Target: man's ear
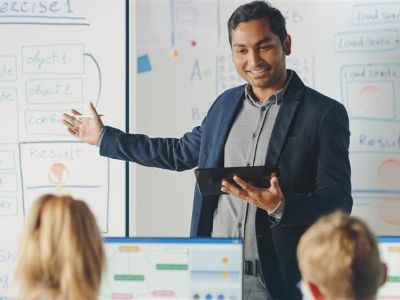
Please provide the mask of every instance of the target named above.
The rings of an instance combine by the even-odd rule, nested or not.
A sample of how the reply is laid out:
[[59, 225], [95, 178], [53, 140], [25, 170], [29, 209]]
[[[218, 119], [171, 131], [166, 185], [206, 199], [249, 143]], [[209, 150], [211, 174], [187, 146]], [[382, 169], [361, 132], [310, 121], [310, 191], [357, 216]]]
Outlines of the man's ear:
[[291, 53], [291, 36], [288, 34], [287, 34], [283, 43], [283, 50], [285, 54], [286, 55], [290, 55]]
[[315, 300], [324, 300], [324, 296], [323, 295], [315, 284], [312, 283], [307, 281], [306, 284], [307, 284], [312, 295]]

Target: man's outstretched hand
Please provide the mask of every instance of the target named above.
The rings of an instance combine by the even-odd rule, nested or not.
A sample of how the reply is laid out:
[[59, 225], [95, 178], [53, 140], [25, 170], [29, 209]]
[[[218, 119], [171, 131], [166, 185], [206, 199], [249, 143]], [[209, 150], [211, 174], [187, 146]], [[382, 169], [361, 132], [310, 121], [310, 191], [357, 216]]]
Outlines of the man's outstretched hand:
[[101, 130], [104, 126], [102, 121], [93, 104], [91, 102], [90, 107], [91, 116], [82, 116], [82, 114], [75, 110], [76, 109], [71, 110], [71, 114], [64, 113], [62, 122], [66, 125], [69, 132], [70, 133], [79, 139], [84, 142], [92, 145], [96, 145], [100, 135]]

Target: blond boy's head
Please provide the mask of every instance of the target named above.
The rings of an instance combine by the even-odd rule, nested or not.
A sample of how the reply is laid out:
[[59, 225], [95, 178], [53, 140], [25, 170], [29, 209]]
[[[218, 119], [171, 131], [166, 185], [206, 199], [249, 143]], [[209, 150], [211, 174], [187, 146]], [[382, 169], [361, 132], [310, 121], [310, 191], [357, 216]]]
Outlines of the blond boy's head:
[[384, 283], [386, 276], [385, 266], [380, 260], [375, 238], [365, 223], [356, 218], [348, 216], [340, 212], [335, 212], [329, 215], [321, 217], [316, 223], [307, 230], [300, 240], [297, 251], [298, 260], [303, 282], [307, 283], [315, 299], [374, 299], [380, 285]]

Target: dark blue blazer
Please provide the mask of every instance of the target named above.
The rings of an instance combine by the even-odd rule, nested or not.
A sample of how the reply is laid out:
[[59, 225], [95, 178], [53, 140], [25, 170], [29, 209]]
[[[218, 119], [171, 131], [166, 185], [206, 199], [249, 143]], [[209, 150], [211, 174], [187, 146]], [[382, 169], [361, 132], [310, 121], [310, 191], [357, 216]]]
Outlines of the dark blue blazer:
[[[256, 215], [256, 227], [257, 245], [264, 279], [273, 297], [277, 299], [286, 298], [298, 298], [299, 294], [295, 284], [300, 280], [296, 257], [296, 247], [301, 234], [320, 216], [338, 209], [350, 213], [352, 206], [350, 175], [350, 167], [348, 155], [349, 141], [349, 125], [347, 113], [343, 105], [305, 86], [295, 72], [283, 99], [271, 136], [266, 157], [265, 165], [279, 165], [286, 206], [282, 218], [278, 223], [272, 223], [265, 211], [258, 209]], [[100, 155], [135, 162], [142, 165], [180, 171], [195, 168], [222, 167], [224, 162], [224, 147], [228, 134], [235, 119], [243, 104], [244, 94], [244, 85], [226, 91], [218, 97], [209, 110], [202, 124], [180, 138], [153, 138], [139, 134], [127, 134], [106, 125], [100, 148]], [[202, 197], [196, 185], [195, 190], [190, 234], [195, 237], [211, 235], [214, 211], [218, 203], [218, 197]]]

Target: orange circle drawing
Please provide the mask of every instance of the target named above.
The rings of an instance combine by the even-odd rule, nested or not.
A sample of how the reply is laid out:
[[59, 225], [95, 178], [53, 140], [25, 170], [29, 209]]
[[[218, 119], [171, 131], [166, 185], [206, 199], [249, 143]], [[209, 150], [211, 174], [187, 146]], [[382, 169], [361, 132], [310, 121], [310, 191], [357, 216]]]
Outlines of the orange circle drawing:
[[380, 205], [380, 212], [383, 219], [384, 220], [389, 224], [399, 226], [400, 224], [400, 198], [394, 198], [390, 199], [384, 199]]
[[48, 176], [49, 180], [51, 183], [59, 185], [65, 183], [69, 178], [69, 172], [67, 168], [64, 164], [60, 163], [54, 163], [50, 168], [48, 172]]
[[388, 110], [389, 99], [384, 89], [379, 87], [370, 85], [371, 86], [366, 86], [362, 88], [359, 92], [358, 97], [358, 101], [360, 106], [368, 115], [373, 116], [380, 116], [386, 113]]
[[386, 186], [395, 187], [399, 187], [400, 185], [400, 161], [397, 159], [393, 158], [389, 158], [381, 162], [378, 168], [378, 175], [380, 179]]

